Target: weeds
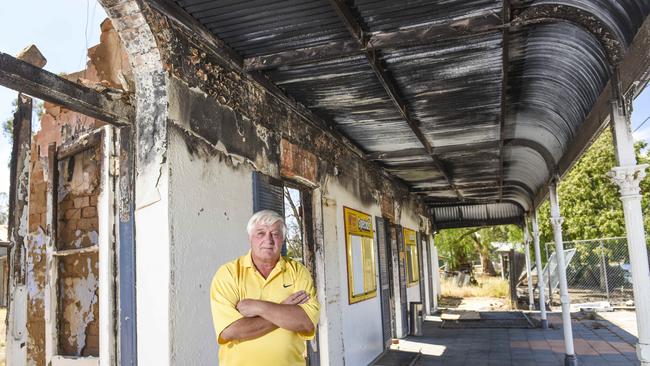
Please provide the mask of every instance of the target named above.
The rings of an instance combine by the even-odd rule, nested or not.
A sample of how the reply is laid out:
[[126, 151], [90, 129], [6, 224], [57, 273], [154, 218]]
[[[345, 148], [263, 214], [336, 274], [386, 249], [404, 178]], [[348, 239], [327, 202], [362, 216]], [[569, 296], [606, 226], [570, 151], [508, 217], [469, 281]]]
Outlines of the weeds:
[[477, 297], [508, 298], [509, 294], [509, 284], [507, 280], [502, 279], [499, 277], [486, 277], [475, 277], [478, 282], [478, 286], [469, 285], [461, 287], [457, 286], [457, 281], [453, 278], [449, 278], [441, 279], [441, 288], [443, 297], [452, 297], [456, 298]]

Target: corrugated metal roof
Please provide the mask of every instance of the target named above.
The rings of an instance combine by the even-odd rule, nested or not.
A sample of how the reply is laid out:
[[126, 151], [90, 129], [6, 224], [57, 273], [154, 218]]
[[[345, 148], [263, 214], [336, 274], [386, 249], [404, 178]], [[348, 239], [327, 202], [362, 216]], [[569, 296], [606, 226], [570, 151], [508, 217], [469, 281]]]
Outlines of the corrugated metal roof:
[[487, 226], [501, 224], [521, 224], [524, 212], [522, 208], [516, 204], [506, 202], [504, 203], [497, 203], [474, 205], [464, 205], [437, 207], [431, 208], [431, 213], [433, 217], [436, 230], [452, 228], [479, 226]]
[[[530, 207], [533, 197], [546, 183], [609, 79], [612, 60], [629, 45], [638, 28], [650, 12], [650, 0], [511, 0], [513, 23], [472, 28], [481, 19], [501, 19], [502, 0], [393, 1], [378, 0], [334, 1], [284, 0], [256, 0], [244, 2], [232, 0], [176, 0], [179, 5], [247, 60], [257, 56], [286, 54], [307, 47], [329, 49], [325, 56], [270, 66], [266, 73], [282, 89], [324, 119], [332, 122], [359, 147], [387, 170], [407, 183], [431, 205], [437, 224], [452, 227], [488, 222], [498, 223], [517, 222]], [[381, 35], [384, 44], [367, 55], [360, 49], [349, 51], [350, 46]], [[365, 32], [353, 35], [340, 13], [347, 5], [350, 18]], [[416, 39], [390, 45], [391, 38], [406, 31]], [[340, 55], [332, 57], [331, 51], [337, 45], [346, 44]], [[448, 37], [434, 37], [427, 33], [428, 28]], [[401, 102], [407, 107], [403, 114], [395, 106]], [[436, 161], [428, 154], [426, 144], [431, 147]], [[378, 59], [374, 72], [370, 64]], [[413, 129], [421, 130], [420, 139]], [[437, 207], [442, 204], [457, 207]]]

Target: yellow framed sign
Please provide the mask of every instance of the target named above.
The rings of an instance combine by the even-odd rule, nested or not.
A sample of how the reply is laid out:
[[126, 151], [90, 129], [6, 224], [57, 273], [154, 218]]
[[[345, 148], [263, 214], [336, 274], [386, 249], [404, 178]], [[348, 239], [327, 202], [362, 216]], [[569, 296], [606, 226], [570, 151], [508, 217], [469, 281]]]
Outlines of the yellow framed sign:
[[344, 217], [346, 248], [348, 283], [348, 287], [349, 303], [351, 304], [365, 300], [376, 296], [377, 287], [376, 278], [376, 267], [374, 247], [374, 234], [371, 215], [346, 207], [344, 207]]
[[417, 246], [417, 235], [416, 231], [408, 228], [403, 228], [404, 246], [406, 254], [406, 262], [407, 278], [407, 282], [409, 286], [416, 284], [419, 280], [419, 262]]

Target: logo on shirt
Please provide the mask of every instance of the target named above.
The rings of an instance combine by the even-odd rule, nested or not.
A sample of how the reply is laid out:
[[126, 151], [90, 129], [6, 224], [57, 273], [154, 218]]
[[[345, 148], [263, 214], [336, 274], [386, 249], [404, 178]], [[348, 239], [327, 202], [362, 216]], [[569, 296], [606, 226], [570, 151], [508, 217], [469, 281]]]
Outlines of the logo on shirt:
[[293, 285], [291, 284], [283, 284], [284, 289], [285, 288], [287, 288]]

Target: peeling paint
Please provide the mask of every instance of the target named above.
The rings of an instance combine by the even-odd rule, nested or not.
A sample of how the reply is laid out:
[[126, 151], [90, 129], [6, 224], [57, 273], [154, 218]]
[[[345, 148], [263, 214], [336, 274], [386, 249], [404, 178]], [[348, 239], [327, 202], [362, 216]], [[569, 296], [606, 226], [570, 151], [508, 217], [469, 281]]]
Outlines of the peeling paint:
[[39, 226], [37, 231], [26, 236], [26, 249], [28, 254], [26, 262], [27, 280], [27, 286], [28, 300], [31, 306], [35, 306], [37, 302], [43, 301], [44, 297], [44, 293], [45, 273], [35, 269], [35, 264], [44, 261], [46, 254], [46, 242], [48, 238], [42, 227]]
[[74, 233], [77, 235], [77, 239], [72, 243], [73, 247], [78, 248], [85, 247], [94, 246], [98, 245], [98, 240], [99, 236], [97, 231], [93, 231], [86, 233], [82, 233], [78, 230]]
[[75, 302], [67, 304], [63, 310], [63, 317], [68, 323], [70, 327], [70, 333], [67, 339], [70, 345], [76, 345], [76, 355], [79, 356], [86, 345], [86, 331], [89, 324], [95, 319], [94, 317], [93, 306], [98, 302], [98, 280], [93, 271], [91, 258], [86, 258], [88, 275], [84, 278], [65, 278], [64, 283], [65, 293], [65, 297], [69, 299], [75, 299]]

